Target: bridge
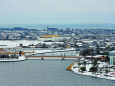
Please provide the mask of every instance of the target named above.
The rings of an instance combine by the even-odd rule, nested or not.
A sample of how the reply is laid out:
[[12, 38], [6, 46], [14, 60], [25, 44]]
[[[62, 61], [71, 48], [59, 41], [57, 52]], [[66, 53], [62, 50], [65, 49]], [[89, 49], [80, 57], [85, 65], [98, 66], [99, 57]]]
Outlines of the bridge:
[[[33, 52], [35, 51], [31, 52], [23, 52], [22, 50], [21, 54], [24, 55], [25, 55], [26, 59], [30, 60], [37, 59], [42, 59], [40, 60], [49, 59], [59, 59], [63, 60], [68, 59], [78, 59], [82, 57], [78, 56], [71, 56], [73, 55], [66, 56], [65, 54], [63, 55], [62, 56], [62, 52], [61, 55], [57, 56], [59, 55], [56, 56], [56, 55], [51, 56], [53, 55], [49, 56], [51, 55], [48, 56], [43, 54], [49, 53], [53, 53], [55, 52], [51, 52], [37, 53]], [[19, 54], [19, 50], [18, 52], [14, 52], [8, 51], [10, 52], [6, 51], [8, 52], [0, 52], [0, 54]], [[55, 51], [58, 52], [60, 51]], [[38, 55], [39, 54], [41, 55]]]
[[68, 59], [78, 59], [82, 57], [70, 57], [66, 56], [68, 57], [58, 56], [28, 56], [25, 58], [29, 60], [38, 59], [42, 59], [40, 60], [49, 59], [59, 59], [63, 60]]

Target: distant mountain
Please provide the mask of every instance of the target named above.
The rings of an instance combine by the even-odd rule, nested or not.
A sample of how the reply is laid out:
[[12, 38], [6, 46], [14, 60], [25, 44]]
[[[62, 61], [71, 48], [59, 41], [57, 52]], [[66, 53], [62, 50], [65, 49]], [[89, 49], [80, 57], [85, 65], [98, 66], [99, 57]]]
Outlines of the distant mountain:
[[0, 28], [0, 31], [10, 30], [13, 31], [34, 31], [38, 29], [30, 29], [18, 27], [13, 27], [15, 28]]

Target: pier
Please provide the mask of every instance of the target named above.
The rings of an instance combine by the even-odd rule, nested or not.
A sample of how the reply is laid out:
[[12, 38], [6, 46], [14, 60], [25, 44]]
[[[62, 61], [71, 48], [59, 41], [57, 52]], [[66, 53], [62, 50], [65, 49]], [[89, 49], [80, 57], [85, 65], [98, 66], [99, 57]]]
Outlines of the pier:
[[70, 65], [68, 66], [66, 70], [72, 71], [71, 67], [74, 66], [75, 63], [76, 65], [77, 61], [75, 61]]

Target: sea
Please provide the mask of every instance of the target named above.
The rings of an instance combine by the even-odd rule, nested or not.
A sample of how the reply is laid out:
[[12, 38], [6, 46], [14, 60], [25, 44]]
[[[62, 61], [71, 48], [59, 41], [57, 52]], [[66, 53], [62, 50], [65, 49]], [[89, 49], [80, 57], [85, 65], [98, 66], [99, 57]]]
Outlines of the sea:
[[43, 29], [47, 29], [47, 27], [52, 28], [65, 29], [69, 28], [72, 29], [115, 29], [115, 23], [111, 23], [107, 24], [108, 23], [104, 24], [106, 23], [102, 24], [104, 23], [100, 24], [102, 23], [98, 24], [0, 24], [0, 28], [8, 28], [19, 27], [31, 29], [39, 29], [39, 30]]

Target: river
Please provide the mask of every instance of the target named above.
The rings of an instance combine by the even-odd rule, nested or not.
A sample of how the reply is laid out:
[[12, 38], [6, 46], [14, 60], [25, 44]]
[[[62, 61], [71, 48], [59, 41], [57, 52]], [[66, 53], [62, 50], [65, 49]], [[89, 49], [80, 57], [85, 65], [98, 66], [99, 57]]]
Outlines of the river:
[[115, 86], [115, 81], [108, 80], [95, 78], [87, 76], [78, 75], [66, 70], [67, 66], [68, 66], [74, 61], [64, 60], [32, 60], [25, 60], [27, 61], [17, 62], [0, 62], [0, 86]]

